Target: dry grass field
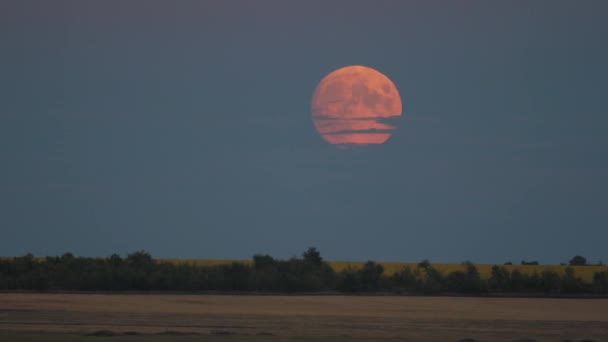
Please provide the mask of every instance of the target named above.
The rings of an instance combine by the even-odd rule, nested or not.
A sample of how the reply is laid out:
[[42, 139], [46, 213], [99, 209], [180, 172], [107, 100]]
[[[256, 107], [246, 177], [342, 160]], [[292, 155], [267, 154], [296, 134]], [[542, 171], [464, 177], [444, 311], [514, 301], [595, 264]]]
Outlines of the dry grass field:
[[[608, 299], [478, 298], [448, 297], [344, 296], [241, 296], [187, 295], [9, 294], [0, 294], [0, 341], [225, 341], [306, 341], [310, 340], [339, 341], [455, 341], [465, 338], [471, 338], [481, 341], [514, 341], [528, 339], [543, 341], [583, 340], [608, 341]], [[104, 338], [90, 335], [109, 335]]]

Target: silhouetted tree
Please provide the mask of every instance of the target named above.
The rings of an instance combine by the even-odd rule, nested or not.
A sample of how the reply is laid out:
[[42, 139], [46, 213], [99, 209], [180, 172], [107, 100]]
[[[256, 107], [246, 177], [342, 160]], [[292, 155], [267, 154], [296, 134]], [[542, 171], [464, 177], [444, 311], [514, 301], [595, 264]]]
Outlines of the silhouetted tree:
[[109, 258], [109, 262], [112, 266], [116, 267], [120, 265], [122, 262], [123, 261], [121, 257], [117, 254], [112, 254]]
[[511, 275], [507, 268], [503, 266], [494, 265], [492, 268], [491, 275], [488, 281], [488, 286], [491, 291], [502, 292], [506, 292], [511, 291]]
[[416, 275], [408, 265], [400, 271], [393, 274], [390, 279], [393, 285], [394, 289], [399, 292], [404, 291], [413, 291], [416, 286]]
[[380, 280], [384, 270], [383, 266], [372, 261], [367, 261], [364, 265], [360, 272], [361, 286], [363, 291], [377, 291], [380, 286]]
[[539, 265], [539, 262], [537, 261], [528, 261], [522, 260], [521, 263], [521, 265]]
[[608, 293], [608, 271], [603, 271], [605, 272], [595, 272], [593, 278], [593, 284], [592, 282], [593, 291], [597, 293]]
[[361, 285], [360, 276], [359, 272], [349, 267], [340, 272], [338, 281], [337, 286], [338, 291], [345, 292], [356, 292], [361, 291]]
[[423, 293], [428, 294], [438, 293], [444, 290], [444, 279], [442, 274], [436, 269], [426, 260], [425, 261], [427, 262], [422, 265], [424, 266], [417, 269], [417, 290]]
[[585, 257], [579, 255], [575, 255], [569, 262], [569, 265], [574, 266], [583, 266], [587, 264], [587, 261]]
[[565, 270], [565, 274], [561, 280], [561, 291], [564, 293], [578, 293], [584, 291], [584, 283], [581, 278], [576, 277], [575, 273], [575, 269], [571, 267], [567, 267]]
[[317, 266], [321, 266], [323, 262], [323, 260], [319, 251], [314, 247], [310, 247], [308, 250], [303, 253], [303, 257], [304, 261], [313, 265]]
[[469, 261], [463, 262], [464, 271], [455, 271], [448, 274], [445, 280], [447, 289], [448, 291], [452, 291], [464, 293], [480, 293], [485, 290], [483, 285], [478, 271], [474, 264]]
[[520, 292], [525, 290], [525, 279], [524, 274], [520, 271], [516, 269], [515, 269], [511, 271], [510, 278], [511, 279], [510, 284], [510, 289], [514, 292]]
[[137, 267], [149, 267], [149, 266], [153, 265], [153, 260], [151, 256], [148, 252], [142, 250], [129, 254], [127, 257], [126, 261], [130, 266]]
[[272, 257], [268, 255], [257, 254], [253, 256], [254, 267], [256, 270], [260, 270], [270, 268], [275, 268], [277, 264], [276, 260]]
[[425, 270], [429, 268], [431, 265], [431, 264], [428, 259], [423, 259], [425, 260], [420, 261], [417, 265], [418, 268], [425, 269]]
[[546, 270], [541, 273], [540, 278], [540, 286], [543, 291], [549, 293], [556, 293], [560, 292], [562, 285], [560, 276], [555, 271]]

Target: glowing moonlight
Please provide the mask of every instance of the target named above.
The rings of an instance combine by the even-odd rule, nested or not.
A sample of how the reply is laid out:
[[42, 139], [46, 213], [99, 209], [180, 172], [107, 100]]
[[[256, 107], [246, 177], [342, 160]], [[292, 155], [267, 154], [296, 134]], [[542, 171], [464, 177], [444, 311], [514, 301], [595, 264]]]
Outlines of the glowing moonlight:
[[386, 121], [401, 116], [402, 110], [402, 103], [396, 87], [390, 79], [374, 69], [362, 66], [348, 66], [336, 70], [327, 75], [317, 86], [312, 98], [311, 111], [312, 119], [315, 127], [324, 140], [331, 144], [342, 147], [381, 144], [387, 141], [395, 127]]

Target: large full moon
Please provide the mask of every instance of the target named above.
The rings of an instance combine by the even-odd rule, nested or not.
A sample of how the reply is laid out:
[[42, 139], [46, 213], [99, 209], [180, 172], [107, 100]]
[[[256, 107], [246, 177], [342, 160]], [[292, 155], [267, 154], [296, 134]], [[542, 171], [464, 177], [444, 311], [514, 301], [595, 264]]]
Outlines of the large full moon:
[[381, 144], [387, 141], [395, 127], [388, 121], [402, 115], [402, 102], [397, 89], [391, 80], [381, 73], [371, 68], [357, 65], [358, 66], [348, 66], [335, 70], [323, 78], [316, 88], [312, 98], [311, 109], [312, 120], [316, 129], [326, 142], [341, 147]]

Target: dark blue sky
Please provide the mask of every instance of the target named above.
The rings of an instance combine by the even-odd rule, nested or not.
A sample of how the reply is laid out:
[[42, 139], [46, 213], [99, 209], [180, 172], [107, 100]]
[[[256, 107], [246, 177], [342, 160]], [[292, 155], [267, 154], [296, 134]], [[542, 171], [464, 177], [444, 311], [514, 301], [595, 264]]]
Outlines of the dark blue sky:
[[[531, 260], [556, 264], [580, 253], [592, 261], [607, 260], [608, 180], [607, 92], [608, 88], [608, 1], [363, 1], [18, 1], [0, 1], [0, 255], [52, 255], [70, 251], [79, 255], [103, 256], [144, 249], [159, 257], [210, 258], [248, 258], [259, 252], [287, 258], [315, 245], [327, 259], [459, 262], [468, 259], [478, 263]], [[363, 150], [340, 150], [324, 142], [314, 130], [310, 116], [310, 100], [317, 83], [333, 69], [352, 64], [366, 65], [385, 73], [398, 87], [404, 104], [398, 130], [386, 144]]]

